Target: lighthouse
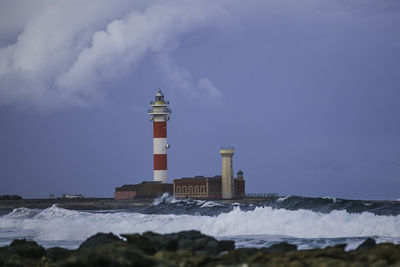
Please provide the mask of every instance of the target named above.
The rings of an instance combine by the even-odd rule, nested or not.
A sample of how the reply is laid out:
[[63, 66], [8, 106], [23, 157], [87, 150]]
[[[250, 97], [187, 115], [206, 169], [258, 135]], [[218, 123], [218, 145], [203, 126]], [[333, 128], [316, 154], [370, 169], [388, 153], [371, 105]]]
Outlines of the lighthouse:
[[150, 102], [150, 107], [151, 107], [148, 111], [148, 115], [150, 115], [150, 121], [153, 121], [153, 150], [154, 166], [153, 170], [154, 178], [154, 182], [167, 183], [167, 150], [170, 146], [167, 142], [167, 121], [170, 119], [171, 109], [169, 109], [169, 101], [164, 100], [164, 94], [159, 90], [155, 96], [155, 100]]

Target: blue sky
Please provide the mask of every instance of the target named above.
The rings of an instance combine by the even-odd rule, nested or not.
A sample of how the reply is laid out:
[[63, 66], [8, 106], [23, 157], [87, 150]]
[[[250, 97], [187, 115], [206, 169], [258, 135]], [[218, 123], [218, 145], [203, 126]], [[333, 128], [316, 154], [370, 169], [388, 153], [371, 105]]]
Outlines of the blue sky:
[[244, 170], [247, 192], [275, 192], [281, 195], [325, 196], [365, 199], [398, 199], [400, 186], [400, 6], [399, 1], [316, 1], [154, 1], [102, 1], [1, 1], [0, 8], [0, 194], [19, 194], [25, 197], [46, 197], [50, 194], [79, 193], [88, 196], [111, 197], [116, 186], [152, 179], [152, 126], [146, 114], [149, 102], [160, 87], [170, 102], [173, 113], [168, 124], [168, 141], [171, 145], [168, 156], [169, 179], [199, 175], [213, 176], [220, 173], [221, 161], [218, 151], [221, 145], [235, 145], [234, 170]]

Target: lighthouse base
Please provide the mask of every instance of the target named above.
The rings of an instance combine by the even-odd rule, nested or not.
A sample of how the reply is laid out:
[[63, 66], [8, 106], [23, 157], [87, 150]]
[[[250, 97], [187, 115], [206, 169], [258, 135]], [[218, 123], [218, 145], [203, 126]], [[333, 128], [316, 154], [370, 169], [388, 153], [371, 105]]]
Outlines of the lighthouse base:
[[167, 170], [154, 170], [154, 182], [168, 183], [167, 182]]

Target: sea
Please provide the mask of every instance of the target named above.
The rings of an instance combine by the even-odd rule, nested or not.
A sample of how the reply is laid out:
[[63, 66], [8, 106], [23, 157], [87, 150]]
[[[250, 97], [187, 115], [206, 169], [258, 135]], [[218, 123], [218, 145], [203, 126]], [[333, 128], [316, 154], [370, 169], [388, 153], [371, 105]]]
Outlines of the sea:
[[35, 241], [47, 248], [56, 246], [75, 249], [87, 238], [99, 232], [107, 233], [111, 232], [118, 235], [128, 233], [140, 233], [151, 231], [162, 234], [194, 229], [220, 240], [234, 240], [237, 248], [249, 247], [256, 248], [268, 247], [276, 243], [285, 242], [297, 245], [299, 249], [323, 248], [329, 246], [346, 243], [346, 250], [353, 250], [368, 237], [373, 237], [378, 243], [387, 242], [400, 244], [400, 201], [380, 201], [348, 200], [328, 197], [322, 198], [316, 198], [293, 196], [278, 198], [274, 201], [258, 204], [245, 204], [241, 203], [225, 204], [217, 201], [179, 200], [167, 195], [155, 199], [152, 205], [132, 209], [83, 211], [64, 209], [55, 205], [46, 209], [38, 209], [18, 208], [11, 211], [0, 211], [0, 246], [8, 245], [12, 240], [24, 238]]

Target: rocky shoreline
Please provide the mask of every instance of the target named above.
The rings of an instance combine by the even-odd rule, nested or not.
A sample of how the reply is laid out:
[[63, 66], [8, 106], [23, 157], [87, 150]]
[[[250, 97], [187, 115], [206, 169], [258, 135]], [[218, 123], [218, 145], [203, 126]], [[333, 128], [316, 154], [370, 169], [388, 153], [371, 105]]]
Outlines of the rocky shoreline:
[[356, 250], [345, 251], [346, 244], [321, 249], [305, 250], [297, 250], [297, 246], [286, 243], [279, 243], [267, 248], [256, 249], [252, 248], [245, 248], [235, 249], [234, 241], [219, 241], [210, 236], [204, 235], [197, 231], [184, 231], [182, 232], [162, 235], [151, 232], [140, 234], [124, 234], [121, 238], [111, 233], [99, 233], [89, 238], [81, 244], [77, 250], [69, 250], [64, 248], [56, 247], [45, 249], [34, 241], [20, 240], [15, 240], [9, 245], [0, 248], [0, 266], [58, 266], [62, 267], [73, 266], [217, 266], [378, 266], [400, 266], [400, 246], [389, 243], [376, 244], [374, 240], [370, 238], [366, 239]]

